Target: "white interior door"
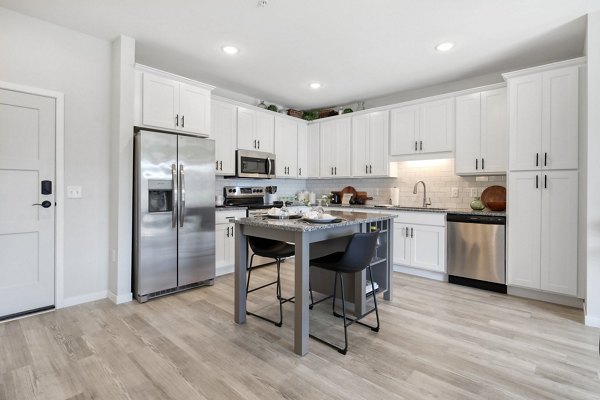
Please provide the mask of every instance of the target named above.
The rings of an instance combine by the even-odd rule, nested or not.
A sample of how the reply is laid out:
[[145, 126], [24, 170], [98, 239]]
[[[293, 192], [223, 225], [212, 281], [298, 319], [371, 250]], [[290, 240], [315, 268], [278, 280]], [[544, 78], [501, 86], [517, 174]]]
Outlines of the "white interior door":
[[[43, 195], [41, 189], [41, 181], [55, 182], [55, 99], [6, 90], [0, 90], [0, 215], [0, 318], [29, 311], [50, 307], [54, 305], [54, 225], [55, 213], [53, 187], [52, 194]], [[35, 204], [40, 204], [45, 201], [49, 202], [46, 208]]]

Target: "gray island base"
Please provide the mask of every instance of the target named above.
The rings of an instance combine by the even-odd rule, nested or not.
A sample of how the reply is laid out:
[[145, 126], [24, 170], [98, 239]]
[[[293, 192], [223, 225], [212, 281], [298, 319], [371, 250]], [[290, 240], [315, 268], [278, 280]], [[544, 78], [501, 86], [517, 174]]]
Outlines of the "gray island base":
[[[235, 221], [237, 226], [235, 240], [235, 270], [234, 319], [236, 323], [243, 324], [246, 320], [246, 276], [248, 236], [253, 236], [295, 243], [294, 302], [294, 352], [299, 355], [306, 355], [309, 350], [309, 260], [335, 251], [343, 250], [345, 244], [351, 235], [358, 232], [366, 232], [378, 229], [380, 233], [376, 254], [371, 264], [375, 281], [378, 285], [377, 293], [382, 293], [385, 300], [392, 300], [393, 234], [393, 219], [395, 215], [361, 212], [330, 212], [342, 222], [324, 224], [312, 223], [299, 219], [272, 219], [265, 217], [255, 217], [243, 218]], [[366, 278], [365, 271], [355, 275], [353, 281], [349, 279], [350, 297], [354, 303], [355, 314], [364, 313], [366, 305]], [[313, 279], [313, 290], [326, 294], [332, 291], [329, 279]]]

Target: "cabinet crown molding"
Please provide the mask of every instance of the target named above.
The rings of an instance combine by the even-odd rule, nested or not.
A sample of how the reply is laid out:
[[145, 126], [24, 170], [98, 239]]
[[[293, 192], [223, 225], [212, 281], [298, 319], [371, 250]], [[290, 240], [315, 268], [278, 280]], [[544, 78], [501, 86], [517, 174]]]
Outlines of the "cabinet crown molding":
[[175, 74], [171, 73], [151, 67], [142, 64], [136, 63], [134, 69], [143, 72], [148, 72], [156, 75], [175, 80], [195, 86], [203, 88], [211, 91], [215, 89], [216, 87], [205, 83]]
[[533, 67], [523, 69], [504, 73], [502, 75], [505, 80], [521, 76], [553, 70], [566, 67], [575, 66], [582, 66], [586, 64], [587, 58], [585, 56], [577, 58], [571, 59]]

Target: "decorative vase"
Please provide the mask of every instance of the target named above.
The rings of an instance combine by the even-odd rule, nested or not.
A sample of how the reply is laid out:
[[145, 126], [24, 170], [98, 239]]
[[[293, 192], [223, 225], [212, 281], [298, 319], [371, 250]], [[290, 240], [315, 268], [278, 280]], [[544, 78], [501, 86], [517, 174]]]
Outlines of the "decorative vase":
[[473, 210], [478, 211], [483, 210], [485, 207], [483, 203], [480, 198], [481, 197], [475, 197], [473, 201], [470, 204], [470, 206]]

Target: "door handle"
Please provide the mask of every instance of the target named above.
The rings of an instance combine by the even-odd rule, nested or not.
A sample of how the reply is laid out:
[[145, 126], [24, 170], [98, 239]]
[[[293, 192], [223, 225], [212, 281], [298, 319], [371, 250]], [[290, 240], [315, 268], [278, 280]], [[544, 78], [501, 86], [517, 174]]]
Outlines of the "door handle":
[[231, 226], [231, 237], [234, 237], [234, 226]]
[[299, 176], [303, 175], [302, 174], [302, 168], [299, 168]]
[[365, 174], [369, 173], [368, 172], [368, 165], [365, 165]]
[[229, 233], [229, 229], [231, 228], [227, 227], [226, 237], [230, 237]]
[[540, 188], [539, 187], [539, 184], [538, 179], [539, 181], [539, 177], [536, 173], [536, 189]]
[[544, 178], [544, 188], [547, 189], [547, 176], [545, 173]]
[[482, 164], [481, 162], [482, 169], [483, 171], [485, 167], [484, 166], [484, 158], [482, 158]]
[[415, 141], [415, 151], [419, 150], [418, 149], [417, 145], [418, 143], [419, 142]]
[[255, 145], [253, 146], [256, 150], [257, 147], [256, 142], [258, 141], [254, 140], [253, 144]]
[[186, 193], [185, 186], [185, 179], [184, 168], [183, 164], [180, 164], [180, 195], [181, 199], [180, 210], [180, 227], [184, 227], [185, 205], [185, 191]]
[[478, 170], [478, 159], [476, 159], [476, 170]]
[[260, 140], [257, 140], [258, 149], [260, 149]]
[[334, 170], [332, 166], [331, 168], [331, 175], [335, 174], [334, 173]]
[[411, 228], [411, 238], [415, 237], [414, 236], [414, 232], [412, 226]]
[[216, 161], [216, 170], [219, 170], [219, 161]]
[[372, 165], [369, 165], [369, 173], [372, 174]]
[[181, 125], [183, 129], [184, 125], [184, 115], [182, 115], [182, 119], [180, 120], [182, 120], [182, 124]]
[[40, 206], [44, 208], [49, 208], [51, 206], [51, 202], [47, 200], [46, 200], [41, 203], [36, 203], [31, 205], [34, 206]]
[[544, 166], [547, 166], [547, 152], [545, 152], [544, 155]]
[[337, 174], [337, 167], [334, 167], [334, 170], [336, 176]]
[[220, 163], [220, 169], [222, 172], [222, 161], [218, 162]]
[[408, 227], [405, 227], [405, 237], [409, 238], [407, 237], [409, 237], [409, 232], [408, 234], [409, 230]]
[[536, 153], [536, 161], [535, 166], [539, 166], [539, 153]]
[[172, 228], [176, 228], [177, 224], [177, 198], [178, 188], [177, 169], [176, 164], [172, 164], [171, 168], [172, 172], [172, 180], [173, 184], [172, 197]]
[[424, 150], [423, 149], [423, 145], [422, 147], [423, 141], [422, 140], [418, 143], [420, 143], [420, 151]]

